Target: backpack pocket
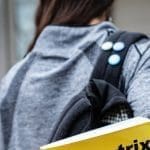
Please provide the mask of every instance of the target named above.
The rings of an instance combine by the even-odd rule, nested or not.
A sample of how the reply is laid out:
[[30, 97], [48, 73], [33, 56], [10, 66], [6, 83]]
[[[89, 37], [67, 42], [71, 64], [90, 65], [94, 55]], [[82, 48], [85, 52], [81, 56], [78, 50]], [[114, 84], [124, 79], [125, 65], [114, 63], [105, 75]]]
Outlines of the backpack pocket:
[[[53, 142], [78, 134], [107, 125], [113, 123], [127, 119], [132, 117], [132, 111], [124, 95], [116, 88], [107, 82], [103, 80], [91, 80], [88, 86], [78, 95], [74, 97], [66, 107], [63, 112], [60, 118], [56, 124], [51, 137], [50, 142]], [[123, 108], [124, 110], [121, 109]]]

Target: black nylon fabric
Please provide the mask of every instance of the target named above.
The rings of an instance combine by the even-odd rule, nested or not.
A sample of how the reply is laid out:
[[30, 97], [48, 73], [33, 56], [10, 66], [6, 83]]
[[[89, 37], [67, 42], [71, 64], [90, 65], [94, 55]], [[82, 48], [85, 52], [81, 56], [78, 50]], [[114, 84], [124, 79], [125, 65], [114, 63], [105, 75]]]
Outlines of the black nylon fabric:
[[86, 125], [91, 128], [90, 125], [92, 118], [91, 114], [92, 110], [92, 108], [90, 102], [86, 99], [85, 92], [86, 91], [82, 91], [82, 93], [81, 93], [72, 99], [70, 103], [67, 106], [65, 110], [62, 114], [59, 121], [57, 123], [55, 127], [54, 131], [50, 140], [50, 142], [53, 142], [70, 136], [75, 135], [75, 134], [84, 132], [85, 129], [86, 131]]
[[113, 86], [107, 82], [103, 80], [98, 80], [94, 79], [96, 80], [91, 80], [90, 84], [88, 85], [84, 91], [71, 100], [71, 103], [68, 104], [65, 111], [63, 113], [55, 127], [53, 134], [50, 140], [50, 142], [54, 142], [65, 138], [94, 129], [104, 126], [104, 125], [101, 121], [102, 116], [104, 115], [112, 109], [117, 109], [118, 105], [123, 104], [128, 109], [130, 113], [128, 117], [130, 118], [133, 117], [131, 108], [130, 107], [124, 95], [117, 89]]

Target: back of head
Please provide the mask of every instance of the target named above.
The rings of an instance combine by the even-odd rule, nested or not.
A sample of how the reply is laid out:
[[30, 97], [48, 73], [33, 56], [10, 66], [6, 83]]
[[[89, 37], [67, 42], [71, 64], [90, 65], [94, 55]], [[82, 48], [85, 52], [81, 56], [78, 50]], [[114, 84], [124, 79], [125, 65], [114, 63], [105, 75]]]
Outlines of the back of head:
[[31, 45], [29, 49], [29, 51], [31, 51], [39, 35], [44, 28], [48, 25], [56, 25], [75, 26], [83, 26], [87, 25], [90, 21], [92, 19], [96, 17], [102, 17], [106, 11], [107, 12], [109, 10], [114, 1], [115, 0], [40, 0], [38, 10], [37, 8], [36, 21], [36, 34], [32, 44]]

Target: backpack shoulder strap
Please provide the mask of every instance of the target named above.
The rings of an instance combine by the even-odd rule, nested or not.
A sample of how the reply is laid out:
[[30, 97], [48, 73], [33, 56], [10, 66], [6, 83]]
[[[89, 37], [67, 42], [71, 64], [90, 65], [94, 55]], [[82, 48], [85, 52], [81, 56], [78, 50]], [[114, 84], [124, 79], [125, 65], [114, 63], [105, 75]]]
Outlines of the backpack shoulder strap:
[[99, 57], [92, 75], [91, 78], [101, 79], [106, 81], [118, 88], [119, 86], [119, 80], [121, 75], [122, 69], [123, 64], [129, 48], [131, 45], [142, 39], [147, 38], [149, 38], [145, 35], [140, 33], [136, 33], [123, 31], [119, 31], [115, 33], [114, 33], [108, 37], [104, 43], [102, 44], [101, 49], [100, 47], [101, 52]]

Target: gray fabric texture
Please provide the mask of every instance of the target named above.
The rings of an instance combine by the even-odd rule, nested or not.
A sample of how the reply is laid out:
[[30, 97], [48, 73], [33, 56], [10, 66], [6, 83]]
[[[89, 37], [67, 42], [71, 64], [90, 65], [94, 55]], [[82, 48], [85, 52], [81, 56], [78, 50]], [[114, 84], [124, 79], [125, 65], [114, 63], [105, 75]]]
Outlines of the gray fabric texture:
[[[0, 89], [0, 145], [4, 145], [4, 150], [38, 150], [40, 146], [48, 144], [51, 131], [55, 125], [56, 121], [59, 117], [64, 107], [68, 104], [72, 97], [78, 94], [87, 84], [89, 80], [100, 51], [98, 47], [102, 45], [108, 34], [110, 32], [118, 30], [111, 22], [104, 22], [97, 25], [85, 27], [74, 27], [52, 26], [47, 26], [38, 39], [33, 51], [27, 55], [24, 59], [19, 62], [13, 67], [10, 70], [1, 82]], [[141, 40], [131, 46], [123, 67], [122, 74], [125, 79], [125, 94], [127, 95], [128, 101], [131, 105], [134, 111], [134, 116], [139, 116], [150, 117], [150, 40]], [[97, 44], [91, 48], [88, 47], [94, 42]]]

